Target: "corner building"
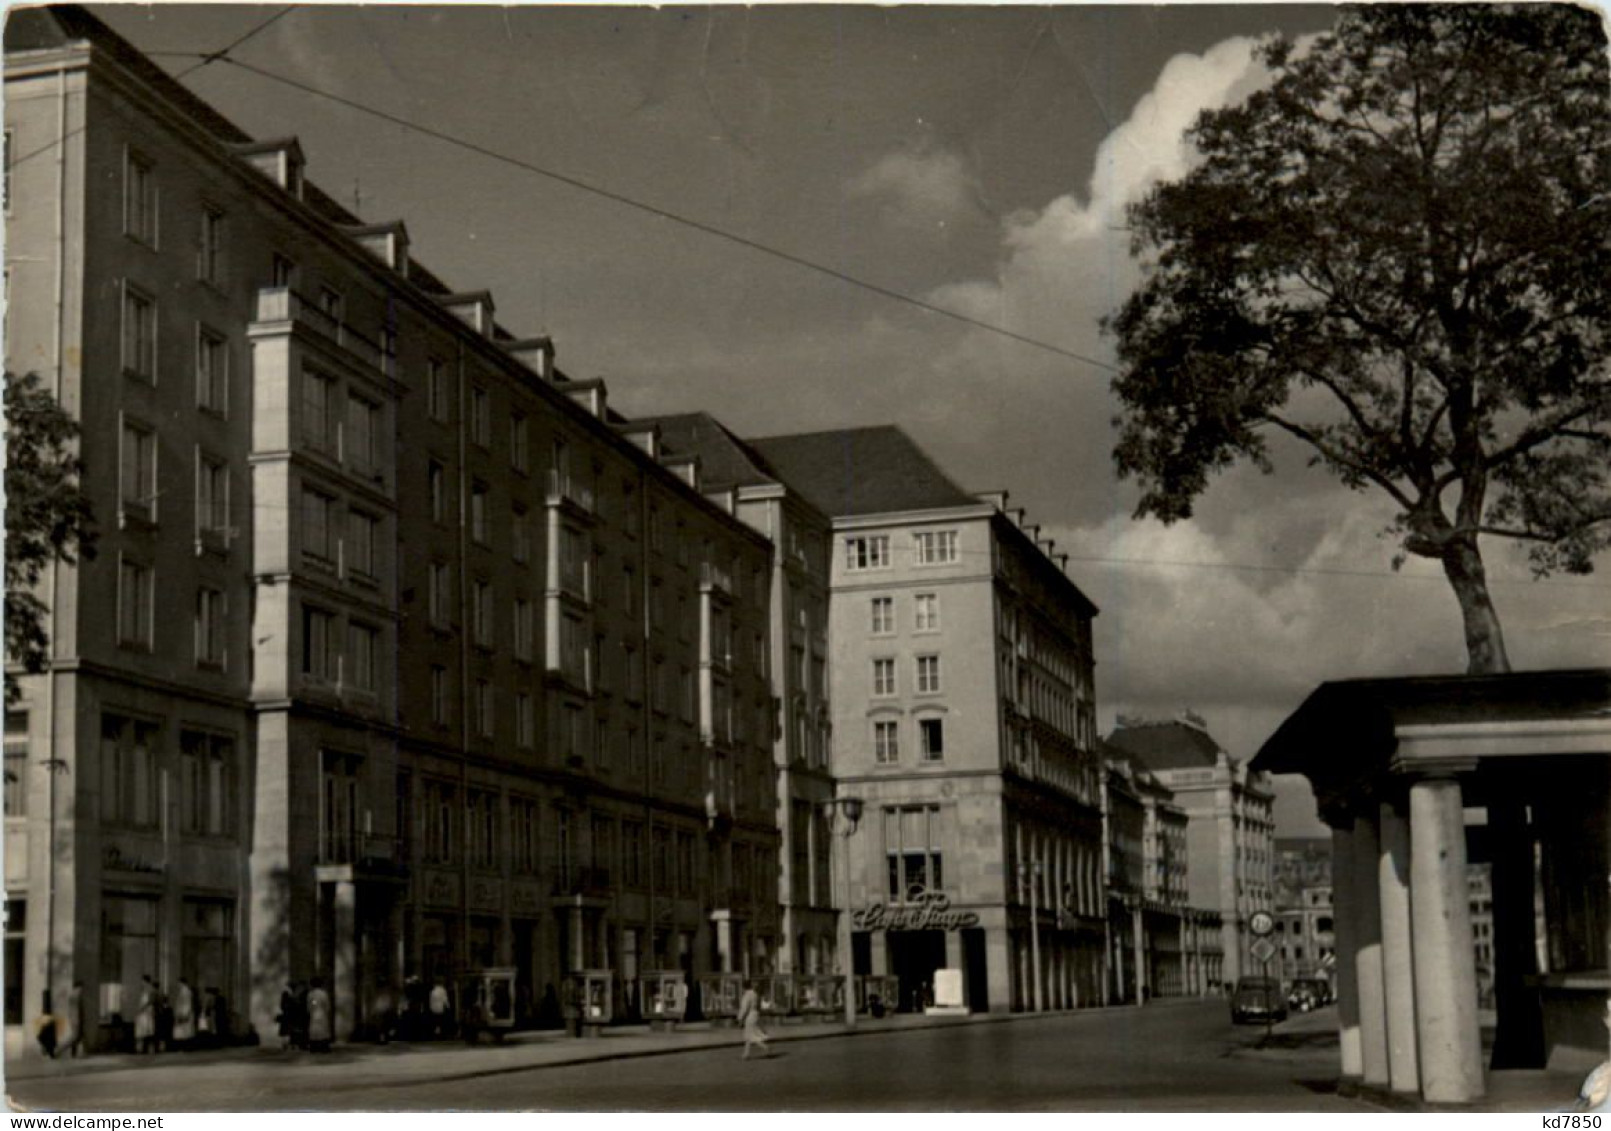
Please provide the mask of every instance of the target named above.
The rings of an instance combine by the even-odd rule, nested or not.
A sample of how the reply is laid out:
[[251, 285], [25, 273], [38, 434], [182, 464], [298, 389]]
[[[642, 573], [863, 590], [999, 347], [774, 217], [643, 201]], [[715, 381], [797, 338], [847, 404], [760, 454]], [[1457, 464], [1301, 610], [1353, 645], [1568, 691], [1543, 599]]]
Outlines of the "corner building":
[[961, 970], [967, 1005], [976, 1012], [1065, 1008], [1101, 1002], [1105, 907], [1102, 870], [1101, 765], [1096, 749], [1090, 626], [1097, 609], [1064, 574], [1046, 544], [1000, 494], [978, 497], [962, 491], [897, 427], [879, 427], [749, 441], [783, 479], [833, 520], [829, 623], [833, 774], [838, 796], [860, 798], [864, 815], [847, 840], [854, 971], [899, 976], [901, 1008], [922, 1008], [942, 967]]
[[7, 1006], [22, 1021], [82, 979], [89, 1042], [112, 1045], [125, 1036], [142, 976], [218, 989], [239, 1028], [270, 1034], [284, 982], [321, 976], [333, 986], [338, 1037], [368, 1032], [377, 991], [487, 965], [515, 966], [526, 1015], [575, 968], [614, 970], [617, 1010], [630, 1014], [641, 971], [765, 970], [778, 946], [773, 699], [769, 680], [772, 543], [702, 491], [696, 461], [662, 453], [659, 431], [610, 410], [603, 382], [568, 379], [545, 339], [519, 339], [497, 323], [490, 294], [454, 291], [412, 258], [402, 222], [364, 223], [310, 183], [295, 139], [250, 139], [80, 8], [61, 6], [13, 12], [6, 24], [6, 133], [15, 161], [7, 188], [7, 367], [36, 373], [82, 426], [83, 479], [102, 530], [98, 556], [45, 578], [52, 655], [41, 676], [7, 670], [21, 694], [6, 718]]

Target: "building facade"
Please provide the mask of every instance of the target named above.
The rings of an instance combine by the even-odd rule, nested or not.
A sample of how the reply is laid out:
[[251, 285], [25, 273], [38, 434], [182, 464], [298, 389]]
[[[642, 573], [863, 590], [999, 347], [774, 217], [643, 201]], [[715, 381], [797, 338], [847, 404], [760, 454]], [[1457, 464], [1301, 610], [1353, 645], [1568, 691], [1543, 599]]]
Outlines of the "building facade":
[[724, 501], [706, 497], [693, 460], [662, 452], [659, 432], [610, 410], [602, 382], [567, 379], [546, 340], [521, 340], [498, 325], [489, 294], [455, 292], [411, 258], [402, 223], [365, 224], [309, 182], [295, 139], [250, 139], [79, 8], [60, 7], [13, 13], [6, 26], [6, 130], [14, 160], [9, 181], [7, 368], [36, 372], [82, 427], [83, 479], [103, 531], [95, 559], [52, 568], [41, 594], [50, 609], [50, 670], [16, 678], [21, 697], [7, 717], [7, 804], [8, 996], [27, 1018], [82, 979], [92, 1040], [116, 1040], [143, 977], [217, 988], [241, 1023], [269, 1032], [285, 982], [321, 977], [333, 987], [340, 1036], [364, 1032], [378, 991], [488, 965], [514, 966], [528, 1015], [576, 968], [612, 969], [624, 1011], [641, 971], [771, 970], [784, 933], [778, 916], [772, 543]]
[[864, 816], [846, 839], [855, 971], [899, 976], [902, 1007], [925, 1004], [942, 967], [962, 971], [966, 1003], [974, 1011], [1065, 1008], [1101, 1001], [1105, 910], [1100, 809], [1101, 769], [1095, 748], [1090, 622], [1096, 611], [1001, 495], [979, 498], [961, 491], [898, 428], [873, 428], [750, 441], [782, 478], [833, 520], [829, 628], [833, 774], [838, 796], [860, 799]]
[[1202, 718], [1187, 712], [1175, 720], [1157, 721], [1121, 718], [1105, 742], [1150, 772], [1170, 792], [1187, 818], [1188, 889], [1190, 906], [1219, 914], [1222, 934], [1222, 981], [1232, 984], [1245, 973], [1254, 972], [1248, 949], [1252, 941], [1247, 920], [1255, 910], [1273, 911], [1274, 846], [1273, 791], [1267, 776], [1234, 759], [1212, 739]]

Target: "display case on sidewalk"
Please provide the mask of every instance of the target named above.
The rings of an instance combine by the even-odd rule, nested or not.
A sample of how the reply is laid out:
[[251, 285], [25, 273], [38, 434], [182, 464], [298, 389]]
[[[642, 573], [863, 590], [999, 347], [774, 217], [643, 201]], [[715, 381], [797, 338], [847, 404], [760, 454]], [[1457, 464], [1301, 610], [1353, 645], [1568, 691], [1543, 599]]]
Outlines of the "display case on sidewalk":
[[779, 1017], [792, 1014], [794, 1006], [795, 984], [794, 976], [789, 974], [770, 974], [757, 976], [749, 980], [757, 992], [760, 1010], [763, 1016]]
[[895, 1012], [899, 1006], [899, 977], [894, 975], [861, 975], [856, 977], [857, 1005], [858, 1012], [876, 1017]]
[[794, 981], [794, 1010], [801, 1016], [814, 1019], [830, 1019], [843, 1014], [844, 977], [837, 975], [820, 975], [796, 975]]
[[640, 977], [639, 984], [643, 1016], [657, 1030], [671, 1027], [685, 1019], [688, 999], [688, 987], [685, 974], [681, 970], [647, 972]]
[[744, 977], [737, 973], [715, 973], [700, 976], [696, 981], [699, 987], [703, 1014], [708, 1020], [719, 1023], [729, 1023], [735, 1020], [743, 990]]
[[565, 1007], [567, 1027], [572, 1036], [599, 1037], [602, 1028], [613, 1020], [613, 997], [614, 971], [596, 969], [573, 972], [567, 977]]

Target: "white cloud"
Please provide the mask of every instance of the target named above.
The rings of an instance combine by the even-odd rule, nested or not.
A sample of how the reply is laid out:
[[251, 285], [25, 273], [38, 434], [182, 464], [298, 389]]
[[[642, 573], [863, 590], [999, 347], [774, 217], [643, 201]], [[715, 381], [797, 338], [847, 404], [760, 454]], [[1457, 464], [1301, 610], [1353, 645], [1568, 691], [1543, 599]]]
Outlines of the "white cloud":
[[978, 182], [960, 155], [943, 149], [927, 148], [887, 154], [850, 182], [846, 191], [852, 199], [871, 199], [887, 205], [892, 217], [907, 223], [922, 225], [950, 223], [977, 211]]

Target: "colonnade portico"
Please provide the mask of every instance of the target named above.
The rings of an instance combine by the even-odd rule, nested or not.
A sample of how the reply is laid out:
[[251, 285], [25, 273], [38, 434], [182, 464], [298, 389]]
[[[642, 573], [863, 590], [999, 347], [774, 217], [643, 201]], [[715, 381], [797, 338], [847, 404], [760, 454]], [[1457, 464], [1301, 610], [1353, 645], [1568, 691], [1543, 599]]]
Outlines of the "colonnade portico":
[[[1341, 1074], [1361, 1084], [1446, 1105], [1477, 1102], [1486, 1090], [1468, 864], [1474, 851], [1484, 861], [1540, 858], [1540, 875], [1555, 877], [1545, 890], [1544, 947], [1536, 947], [1533, 899], [1493, 904], [1496, 927], [1503, 915], [1514, 946], [1495, 949], [1495, 979], [1527, 990], [1526, 1008], [1511, 1008], [1499, 998], [1499, 1045], [1541, 1049], [1540, 1058], [1582, 1054], [1603, 1060], [1606, 1052], [1603, 1029], [1594, 1048], [1581, 1017], [1611, 986], [1606, 960], [1611, 914], [1604, 875], [1590, 875], [1611, 846], [1550, 838], [1558, 825], [1607, 839], [1611, 768], [1611, 670], [1586, 670], [1325, 683], [1279, 728], [1253, 761], [1253, 768], [1273, 773], [1302, 773], [1314, 788], [1321, 817], [1331, 828]], [[1563, 945], [1555, 936], [1587, 930], [1600, 936]], [[1490, 826], [1486, 808], [1501, 805], [1506, 817]]]

